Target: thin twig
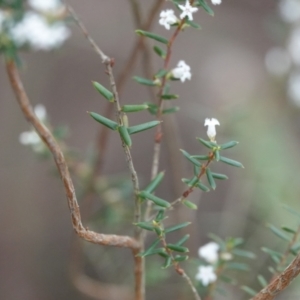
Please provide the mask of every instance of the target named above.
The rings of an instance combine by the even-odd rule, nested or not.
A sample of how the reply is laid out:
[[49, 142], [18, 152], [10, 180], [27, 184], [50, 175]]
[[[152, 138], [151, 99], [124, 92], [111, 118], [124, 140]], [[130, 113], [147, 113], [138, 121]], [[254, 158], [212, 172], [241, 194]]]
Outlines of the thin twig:
[[300, 271], [300, 255], [299, 253], [296, 257], [284, 271], [274, 278], [272, 282], [270, 283], [264, 288], [254, 297], [250, 300], [271, 300], [273, 299], [280, 293], [289, 286], [290, 283], [299, 275]]
[[52, 154], [63, 183], [71, 216], [73, 227], [78, 236], [79, 236], [85, 240], [96, 244], [130, 248], [135, 251], [139, 248], [139, 243], [134, 239], [128, 236], [110, 235], [97, 233], [86, 228], [82, 224], [80, 211], [76, 196], [74, 187], [63, 153], [60, 148], [60, 147], [49, 130], [35, 115], [31, 104], [24, 88], [22, 82], [15, 64], [12, 60], [6, 60], [6, 68], [10, 83], [23, 113], [26, 118], [33, 126]]

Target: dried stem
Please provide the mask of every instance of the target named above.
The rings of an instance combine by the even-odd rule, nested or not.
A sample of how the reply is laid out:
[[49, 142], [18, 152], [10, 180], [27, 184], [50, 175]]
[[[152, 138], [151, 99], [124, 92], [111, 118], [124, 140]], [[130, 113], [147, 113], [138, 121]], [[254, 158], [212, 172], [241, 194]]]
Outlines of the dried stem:
[[290, 283], [299, 275], [300, 271], [300, 255], [299, 253], [296, 257], [284, 271], [277, 276], [264, 288], [254, 297], [250, 300], [271, 300], [273, 299], [280, 293], [289, 286]]
[[74, 187], [63, 153], [60, 148], [60, 147], [49, 130], [35, 115], [31, 104], [24, 88], [22, 82], [15, 64], [12, 60], [6, 60], [6, 67], [11, 86], [15, 94], [22, 111], [29, 123], [31, 123], [52, 154], [64, 186], [72, 221], [73, 227], [78, 236], [79, 236], [85, 240], [96, 244], [130, 248], [134, 251], [139, 248], [139, 244], [135, 239], [128, 236], [110, 235], [97, 233], [86, 228], [82, 224], [80, 211], [76, 196]]

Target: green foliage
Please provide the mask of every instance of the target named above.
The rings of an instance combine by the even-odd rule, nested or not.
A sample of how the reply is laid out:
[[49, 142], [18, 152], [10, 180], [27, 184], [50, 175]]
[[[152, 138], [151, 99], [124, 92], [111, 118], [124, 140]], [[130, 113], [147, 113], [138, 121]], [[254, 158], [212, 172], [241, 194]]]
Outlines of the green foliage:
[[107, 100], [110, 102], [114, 102], [114, 97], [112, 92], [111, 92], [102, 85], [99, 83], [94, 81], [93, 84], [94, 88]]
[[139, 35], [149, 37], [147, 38], [153, 39], [164, 44], [168, 44], [168, 40], [165, 38], [159, 35], [155, 34], [154, 33], [142, 30], [136, 30], [135, 32]]
[[122, 111], [127, 113], [132, 112], [136, 112], [146, 110], [150, 107], [146, 104], [142, 104], [140, 105], [126, 105], [122, 106]]
[[144, 85], [149, 86], [158, 86], [159, 84], [158, 82], [148, 79], [138, 76], [134, 76], [133, 79], [137, 82]]
[[155, 45], [153, 48], [153, 49], [157, 55], [164, 59], [166, 58], [166, 52], [159, 47]]
[[134, 126], [128, 127], [128, 131], [130, 135], [133, 134], [150, 129], [158, 125], [159, 123], [160, 125], [160, 121], [152, 121], [145, 123]]
[[109, 129], [116, 130], [118, 129], [118, 123], [115, 122], [103, 116], [93, 112], [89, 112], [90, 116], [95, 120], [101, 124], [109, 128]]

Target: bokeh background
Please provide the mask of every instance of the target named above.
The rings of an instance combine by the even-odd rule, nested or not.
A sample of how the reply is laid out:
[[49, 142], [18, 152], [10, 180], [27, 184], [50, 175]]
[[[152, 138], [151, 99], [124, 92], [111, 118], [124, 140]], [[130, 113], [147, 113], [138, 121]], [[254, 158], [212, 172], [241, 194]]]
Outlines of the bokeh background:
[[[282, 208], [282, 203], [289, 204], [300, 211], [299, 198], [299, 144], [300, 122], [298, 105], [286, 96], [286, 76], [278, 78], [268, 73], [265, 64], [265, 54], [274, 46], [283, 45], [288, 37], [288, 25], [283, 23], [278, 14], [277, 0], [224, 0], [222, 5], [215, 7], [215, 17], [210, 17], [202, 11], [196, 15], [196, 21], [202, 25], [202, 31], [188, 30], [176, 40], [171, 66], [175, 66], [182, 58], [192, 67], [192, 80], [185, 83], [174, 82], [172, 88], [181, 95], [177, 103], [182, 109], [173, 117], [166, 117], [164, 124], [166, 131], [160, 168], [166, 171], [166, 178], [158, 193], [165, 199], [173, 200], [185, 188], [179, 178], [191, 176], [191, 167], [177, 149], [182, 148], [193, 154], [202, 154], [205, 150], [194, 138], [207, 136], [203, 125], [205, 117], [216, 117], [220, 122], [217, 139], [221, 143], [230, 140], [240, 140], [239, 146], [228, 152], [228, 156], [243, 162], [245, 169], [234, 169], [220, 163], [214, 166], [215, 170], [229, 175], [229, 181], [219, 183], [216, 191], [204, 194], [196, 192], [189, 197], [200, 206], [196, 213], [183, 208], [172, 215], [169, 222], [191, 220], [194, 224], [188, 229], [193, 234], [189, 245], [192, 257], [197, 257], [197, 249], [208, 241], [207, 234], [211, 232], [224, 236], [244, 237], [244, 248], [255, 252], [259, 258], [251, 263], [252, 271], [238, 276], [248, 285], [259, 290], [255, 277], [260, 272], [268, 278], [267, 266], [271, 264], [269, 257], [260, 250], [261, 246], [268, 246], [278, 250], [284, 249], [285, 245], [266, 228], [267, 223], [296, 226], [298, 221]], [[19, 145], [19, 133], [30, 129], [21, 113], [7, 79], [4, 63], [0, 64], [0, 204], [0, 299], [11, 300], [93, 299], [74, 286], [74, 273], [81, 269], [92, 278], [99, 280], [104, 286], [93, 285], [91, 289], [99, 290], [100, 299], [118, 299], [112, 295], [105, 296], [110, 284], [119, 283], [130, 286], [132, 279], [130, 269], [132, 263], [129, 251], [84, 244], [84, 255], [73, 250], [76, 245], [62, 184], [55, 175], [53, 160], [39, 160], [30, 148]], [[108, 83], [100, 60], [74, 24], [71, 37], [61, 49], [51, 52], [24, 53], [22, 73], [24, 83], [32, 102], [46, 106], [52, 126], [65, 125], [69, 128], [68, 145], [75, 150], [79, 161], [86, 161], [93, 148], [99, 127], [85, 112], [94, 111], [103, 114], [105, 103], [91, 85], [91, 80]], [[110, 135], [99, 195], [92, 198], [93, 215], [89, 224], [92, 228], [111, 233], [124, 232], [131, 234], [130, 186], [126, 163], [117, 135]], [[136, 39], [129, 0], [71, 0], [71, 4], [80, 16], [91, 34], [102, 49], [116, 60], [115, 73], [120, 72]], [[186, 299], [176, 275], [160, 270], [160, 261], [149, 260], [149, 299]], [[142, 184], [149, 182], [153, 146], [153, 130], [134, 136], [132, 152]], [[129, 79], [122, 93], [122, 103], [132, 104], [150, 101], [148, 90]], [[281, 299], [299, 299], [300, 292], [295, 281], [291, 287]], [[130, 123], [135, 124], [153, 118], [148, 113], [133, 114]], [[236, 286], [228, 289], [230, 299], [248, 299]], [[142, 62], [140, 58], [134, 70], [129, 76], [143, 75]], [[144, 17], [154, 1], [141, 0]], [[158, 25], [156, 16], [153, 31], [163, 34], [170, 34]], [[162, 61], [153, 55], [153, 69], [159, 69]], [[115, 183], [110, 186], [108, 178], [113, 178]], [[164, 7], [171, 7], [167, 1]]]

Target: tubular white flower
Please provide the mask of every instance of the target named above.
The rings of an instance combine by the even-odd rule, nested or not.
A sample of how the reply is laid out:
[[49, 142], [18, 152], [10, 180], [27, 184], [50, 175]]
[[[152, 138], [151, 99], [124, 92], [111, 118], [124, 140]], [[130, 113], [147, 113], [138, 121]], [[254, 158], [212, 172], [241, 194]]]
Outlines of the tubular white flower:
[[210, 284], [211, 283], [215, 282], [217, 280], [217, 276], [215, 272], [213, 267], [211, 266], [200, 266], [198, 269], [198, 273], [197, 273], [195, 278], [200, 281], [204, 285], [202, 286], [206, 286]]
[[191, 6], [190, 2], [188, 1], [190, 0], [186, 0], [186, 1], [185, 5], [178, 5], [179, 7], [182, 11], [182, 13], [180, 15], [180, 19], [185, 19], [183, 18], [188, 17], [189, 20], [193, 20], [193, 13], [197, 12], [199, 8]]
[[218, 120], [214, 118], [208, 119], [210, 118], [206, 118], [205, 121], [204, 126], [208, 126], [207, 132], [208, 138], [209, 136], [210, 141], [214, 142], [215, 140], [216, 134], [216, 130], [215, 126], [220, 124]]
[[211, 0], [212, 4], [215, 5], [220, 5], [222, 2], [222, 0]]
[[219, 246], [217, 243], [213, 242], [210, 242], [199, 248], [198, 253], [199, 256], [203, 258], [208, 262], [211, 263], [215, 263], [218, 259], [218, 254]]
[[192, 75], [190, 71], [190, 66], [185, 63], [186, 62], [182, 60], [178, 62], [177, 67], [172, 70], [172, 74], [174, 78], [180, 79], [181, 82], [185, 82], [186, 79], [190, 80]]
[[169, 10], [165, 10], [161, 11], [160, 16], [159, 24], [163, 26], [168, 30], [169, 30], [171, 25], [177, 22], [177, 18], [173, 10], [171, 9], [167, 9]]

